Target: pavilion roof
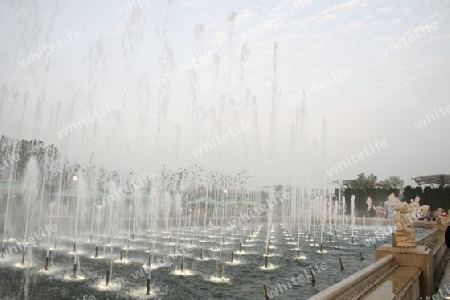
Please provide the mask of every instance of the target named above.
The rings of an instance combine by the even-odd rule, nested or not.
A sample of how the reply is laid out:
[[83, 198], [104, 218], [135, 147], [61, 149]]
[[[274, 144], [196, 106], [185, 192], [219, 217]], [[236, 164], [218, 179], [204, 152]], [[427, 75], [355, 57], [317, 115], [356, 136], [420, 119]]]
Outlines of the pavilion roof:
[[436, 175], [431, 175], [419, 176], [411, 179], [420, 185], [425, 184], [436, 184], [444, 186], [448, 184], [450, 184], [450, 174], [434, 174]]

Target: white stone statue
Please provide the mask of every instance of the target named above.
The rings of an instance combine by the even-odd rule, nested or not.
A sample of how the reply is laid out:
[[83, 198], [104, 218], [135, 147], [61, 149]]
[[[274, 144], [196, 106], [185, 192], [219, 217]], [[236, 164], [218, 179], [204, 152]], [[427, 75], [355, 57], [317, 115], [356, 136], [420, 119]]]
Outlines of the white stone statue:
[[[388, 196], [388, 200], [384, 202], [385, 212], [387, 213], [387, 217], [393, 217], [394, 211], [397, 205], [401, 203], [399, 199], [397, 197], [396, 198], [394, 193], [392, 193]], [[406, 202], [405, 204], [407, 205]]]
[[327, 206], [330, 207], [331, 210], [335, 209], [334, 208], [334, 201], [330, 198], [328, 198], [327, 201]]
[[372, 204], [373, 202], [371, 197], [369, 196], [366, 201], [367, 207], [367, 211], [371, 211], [372, 209]]
[[428, 205], [422, 205], [419, 210], [419, 211], [418, 215], [419, 219], [424, 220], [429, 220], [429, 214], [430, 206]]
[[396, 205], [396, 211], [393, 217], [396, 229], [393, 233], [393, 237], [392, 241], [393, 247], [415, 247], [416, 245], [415, 234], [412, 221], [409, 217], [408, 212], [408, 203], [404, 202]]
[[384, 207], [380, 206], [376, 206], [378, 207], [375, 207], [376, 215], [376, 217], [381, 218], [384, 216]]

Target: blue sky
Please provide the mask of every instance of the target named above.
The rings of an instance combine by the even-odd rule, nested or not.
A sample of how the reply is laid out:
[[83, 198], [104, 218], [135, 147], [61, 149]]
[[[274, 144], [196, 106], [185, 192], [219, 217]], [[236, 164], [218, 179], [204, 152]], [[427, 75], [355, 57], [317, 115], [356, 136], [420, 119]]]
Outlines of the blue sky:
[[[0, 134], [27, 138], [38, 137], [57, 144], [73, 160], [87, 161], [93, 151], [99, 161], [113, 168], [145, 170], [158, 168], [163, 163], [174, 167], [196, 163], [208, 168], [232, 172], [249, 167], [258, 183], [271, 180], [290, 181], [300, 166], [312, 173], [311, 178], [326, 176], [325, 170], [378, 140], [387, 140], [388, 147], [341, 171], [329, 179], [349, 179], [361, 172], [374, 173], [382, 179], [390, 175], [398, 175], [407, 180], [416, 175], [448, 172], [450, 165], [448, 160], [450, 117], [445, 116], [418, 130], [414, 124], [436, 109], [450, 105], [448, 80], [450, 76], [450, 1], [292, 1], [246, 1], [194, 0], [143, 1], [132, 12], [129, 8], [131, 1], [56, 1], [48, 2], [30, 1], [0, 2], [0, 63], [3, 67], [0, 73], [1, 99], [4, 108], [0, 113]], [[306, 146], [300, 155], [298, 149], [292, 152], [291, 129], [296, 119], [296, 105], [288, 102], [306, 90], [332, 79], [346, 70], [349, 75], [325, 86], [306, 98], [305, 132], [296, 140], [304, 140]], [[251, 130], [198, 157], [193, 157], [191, 151], [223, 132], [219, 126], [231, 127], [243, 120], [250, 120], [253, 125]], [[55, 133], [75, 120], [103, 107], [107, 101], [117, 103], [119, 108], [61, 140]], [[78, 31], [82, 37], [23, 68], [18, 63], [40, 47], [53, 43], [69, 32]], [[277, 42], [277, 100], [275, 141], [270, 139], [271, 107], [274, 76], [274, 42]], [[181, 71], [161, 87], [154, 83], [165, 73], [183, 69], [197, 56], [203, 59], [195, 71]], [[324, 161], [319, 154], [322, 148], [323, 117], [327, 125], [326, 152]], [[396, 50], [393, 44], [411, 35], [417, 36], [414, 40]], [[212, 53], [217, 53], [220, 58], [217, 72]], [[270, 144], [276, 144], [274, 152], [270, 152]], [[381, 50], [389, 53], [380, 58]], [[194, 106], [196, 118], [191, 117]]]

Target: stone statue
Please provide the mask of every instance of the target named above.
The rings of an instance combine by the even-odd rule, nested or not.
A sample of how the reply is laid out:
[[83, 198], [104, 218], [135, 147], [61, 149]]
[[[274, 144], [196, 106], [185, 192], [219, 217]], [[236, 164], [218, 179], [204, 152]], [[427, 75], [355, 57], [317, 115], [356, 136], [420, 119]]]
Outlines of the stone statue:
[[384, 215], [384, 208], [381, 206], [377, 206], [375, 209], [377, 219], [378, 218], [382, 218]]
[[419, 213], [420, 205], [420, 197], [416, 196], [414, 200], [412, 199], [410, 200], [409, 209], [409, 216], [414, 220], [418, 220], [419, 218], [418, 211]]
[[436, 220], [438, 225], [442, 225], [446, 223], [446, 216], [444, 214], [444, 210], [442, 208], [438, 208], [434, 215], [434, 216]]
[[429, 214], [430, 206], [428, 205], [422, 205], [419, 210], [419, 216], [420, 216], [419, 220], [429, 220]]
[[435, 218], [442, 218], [443, 216], [443, 210], [442, 208], [438, 208], [435, 213], [434, 216], [435, 214]]
[[372, 209], [372, 202], [373, 202], [371, 197], [369, 196], [366, 201], [367, 207], [367, 211], [371, 211]]
[[393, 247], [415, 247], [417, 243], [416, 244], [415, 238], [415, 234], [412, 222], [408, 214], [408, 204], [405, 202], [399, 204], [395, 206], [396, 211], [393, 217], [396, 229], [393, 233], [393, 237], [392, 241]]
[[400, 201], [397, 197], [396, 198], [394, 193], [392, 193], [388, 196], [388, 200], [384, 202], [385, 213], [386, 213], [388, 218], [391, 217], [393, 217], [395, 207], [400, 203]]
[[333, 199], [329, 198], [327, 200], [327, 206], [330, 208], [331, 212], [334, 208], [334, 203]]

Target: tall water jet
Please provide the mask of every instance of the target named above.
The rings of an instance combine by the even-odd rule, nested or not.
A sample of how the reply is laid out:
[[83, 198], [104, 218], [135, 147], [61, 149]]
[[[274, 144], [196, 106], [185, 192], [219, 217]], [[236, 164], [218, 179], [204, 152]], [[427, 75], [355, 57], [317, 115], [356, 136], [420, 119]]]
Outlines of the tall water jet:
[[167, 78], [168, 74], [173, 71], [173, 51], [170, 46], [168, 39], [170, 12], [172, 1], [171, 0], [166, 2], [168, 3], [166, 12], [161, 30], [161, 48], [159, 57], [160, 69], [160, 82], [158, 94], [158, 103], [157, 124], [155, 142], [156, 147], [155, 156], [155, 161], [159, 162], [163, 167], [166, 161], [166, 156], [163, 150], [167, 145], [167, 116], [169, 104], [171, 97], [171, 82]]
[[22, 260], [22, 264], [25, 264], [25, 258], [27, 248], [28, 250], [28, 264], [32, 263], [31, 262], [31, 257], [32, 247], [34, 243], [34, 239], [32, 236], [28, 240], [29, 232], [30, 222], [33, 216], [31, 204], [33, 200], [34, 202], [38, 194], [39, 168], [36, 159], [33, 157], [31, 157], [27, 164], [24, 178], [25, 196], [25, 205], [26, 203], [25, 212], [25, 226], [23, 235], [24, 239], [23, 242], [24, 246], [24, 250]]
[[81, 215], [79, 218], [79, 213], [85, 202], [86, 194], [85, 196], [86, 190], [86, 185], [83, 172], [80, 170], [77, 174], [72, 176], [72, 180], [76, 185], [77, 194], [76, 201], [75, 219], [74, 232], [74, 250], [73, 248], [74, 256], [73, 277], [76, 278], [78, 270], [78, 237], [79, 239], [78, 232], [78, 219], [82, 217]]
[[354, 233], [355, 223], [355, 195], [352, 195], [351, 198], [351, 213], [352, 229], [351, 228], [352, 244], [353, 242]]
[[[5, 250], [6, 235], [7, 223], [9, 219], [9, 210], [10, 202], [12, 197], [11, 193], [13, 180], [12, 181], [15, 166], [13, 163], [10, 167], [9, 173], [8, 186], [7, 194], [6, 207], [4, 221], [3, 227], [4, 226], [2, 243], [1, 254], [1, 258], [5, 257], [4, 256]], [[17, 143], [14, 141], [12, 141], [12, 146], [11, 144], [12, 152], [11, 150], [12, 156], [10, 157], [14, 157]]]
[[[52, 227], [52, 223], [54, 211], [54, 209], [56, 205], [55, 201], [52, 201], [49, 205], [50, 212], [49, 217], [49, 222], [47, 226], [49, 226], [46, 228], [50, 228]], [[43, 268], [47, 271], [49, 268], [50, 247], [50, 237], [51, 237], [50, 233], [48, 233], [47, 250], [46, 257], [45, 268]]]

